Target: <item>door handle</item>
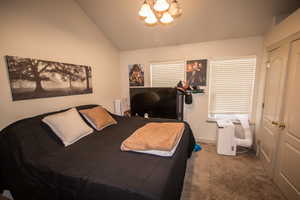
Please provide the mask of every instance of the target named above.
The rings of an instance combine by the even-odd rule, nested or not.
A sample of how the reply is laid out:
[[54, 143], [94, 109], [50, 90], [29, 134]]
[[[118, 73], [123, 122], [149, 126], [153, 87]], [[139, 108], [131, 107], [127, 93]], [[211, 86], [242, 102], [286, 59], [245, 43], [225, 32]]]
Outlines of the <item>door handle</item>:
[[286, 126], [284, 123], [280, 123], [278, 126], [279, 128], [283, 130], [284, 128], [285, 130]]
[[272, 122], [271, 121], [272, 125], [278, 126], [278, 128], [283, 129], [287, 128], [286, 127], [286, 126], [283, 122], [279, 122], [273, 121]]

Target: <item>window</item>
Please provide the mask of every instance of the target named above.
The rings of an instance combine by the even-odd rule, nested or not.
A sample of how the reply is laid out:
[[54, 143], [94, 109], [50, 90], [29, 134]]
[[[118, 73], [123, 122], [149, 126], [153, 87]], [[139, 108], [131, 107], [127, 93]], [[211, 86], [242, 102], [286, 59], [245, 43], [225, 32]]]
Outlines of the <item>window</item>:
[[184, 61], [177, 61], [173, 62], [168, 62], [154, 63], [150, 64], [151, 83], [151, 87], [175, 87], [180, 80], [184, 80]]
[[209, 112], [209, 117], [214, 119], [223, 118], [236, 118], [236, 115], [243, 115], [247, 116], [251, 114], [252, 106], [252, 99], [253, 95], [255, 78], [256, 62], [256, 58], [246, 58], [242, 59], [220, 60], [210, 61], [210, 89]]

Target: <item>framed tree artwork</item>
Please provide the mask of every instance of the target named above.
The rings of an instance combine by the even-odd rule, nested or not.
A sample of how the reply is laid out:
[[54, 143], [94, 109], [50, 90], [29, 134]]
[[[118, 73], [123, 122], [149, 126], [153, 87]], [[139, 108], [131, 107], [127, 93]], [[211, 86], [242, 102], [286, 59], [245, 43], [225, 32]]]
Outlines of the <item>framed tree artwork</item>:
[[64, 96], [84, 94], [93, 93], [92, 82], [92, 71], [90, 66], [79, 65], [56, 62], [29, 58], [24, 58], [13, 56], [6, 56], [10, 85], [12, 94], [12, 98], [14, 101], [19, 100]]

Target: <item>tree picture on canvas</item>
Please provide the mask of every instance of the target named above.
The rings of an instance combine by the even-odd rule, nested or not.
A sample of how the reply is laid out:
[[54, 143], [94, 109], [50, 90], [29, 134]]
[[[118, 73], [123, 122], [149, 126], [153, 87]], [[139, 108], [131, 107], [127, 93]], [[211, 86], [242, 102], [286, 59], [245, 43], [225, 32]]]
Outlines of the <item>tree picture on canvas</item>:
[[57, 62], [28, 58], [24, 58], [13, 56], [6, 56], [7, 65], [10, 84], [12, 94], [12, 98], [14, 101], [19, 100], [64, 96], [84, 94], [93, 93], [92, 84], [92, 72], [90, 66], [79, 65]]

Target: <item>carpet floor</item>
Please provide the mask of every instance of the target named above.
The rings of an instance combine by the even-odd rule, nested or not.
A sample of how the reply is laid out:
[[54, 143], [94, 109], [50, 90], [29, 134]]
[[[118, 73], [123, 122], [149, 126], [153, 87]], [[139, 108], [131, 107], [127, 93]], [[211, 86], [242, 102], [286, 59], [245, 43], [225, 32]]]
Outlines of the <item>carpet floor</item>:
[[252, 153], [241, 154], [235, 157], [231, 156], [222, 156], [217, 154], [215, 145], [209, 144], [202, 144], [203, 149], [199, 152], [193, 154], [189, 160], [187, 166], [187, 171], [185, 177], [185, 181], [183, 190], [181, 200], [286, 200], [275, 184], [270, 180], [263, 169], [261, 161]]

